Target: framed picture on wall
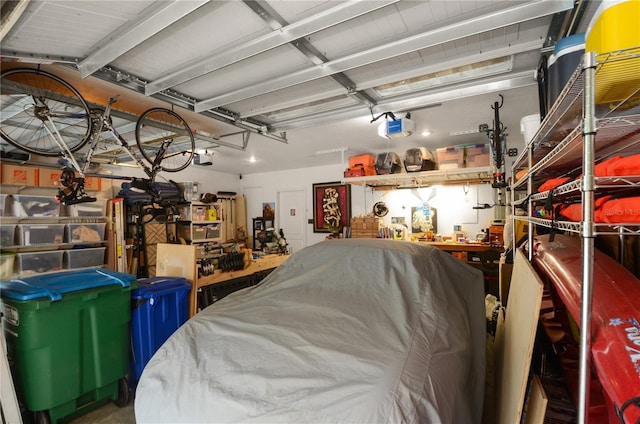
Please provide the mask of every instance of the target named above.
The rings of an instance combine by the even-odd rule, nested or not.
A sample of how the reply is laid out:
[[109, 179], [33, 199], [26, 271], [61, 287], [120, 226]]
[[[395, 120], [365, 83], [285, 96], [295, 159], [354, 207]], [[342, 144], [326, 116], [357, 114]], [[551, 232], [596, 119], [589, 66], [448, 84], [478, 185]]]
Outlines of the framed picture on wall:
[[350, 225], [351, 211], [350, 185], [342, 184], [338, 182], [333, 182], [329, 183], [321, 183], [313, 184], [313, 218], [314, 232], [319, 233], [334, 233], [341, 230], [345, 227]]

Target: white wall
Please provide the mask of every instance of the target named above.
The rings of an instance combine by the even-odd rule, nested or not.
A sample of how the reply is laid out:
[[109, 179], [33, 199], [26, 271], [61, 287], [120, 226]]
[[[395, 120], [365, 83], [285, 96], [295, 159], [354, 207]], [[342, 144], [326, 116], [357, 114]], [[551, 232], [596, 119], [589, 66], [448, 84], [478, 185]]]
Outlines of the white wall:
[[[352, 212], [353, 217], [371, 214], [373, 205], [380, 200], [384, 201], [391, 212], [382, 220], [386, 225], [391, 224], [391, 217], [405, 217], [405, 221], [410, 224], [411, 220], [411, 208], [424, 201], [437, 209], [437, 233], [444, 235], [451, 235], [454, 225], [461, 225], [467, 236], [472, 237], [480, 230], [489, 226], [494, 218], [494, 209], [476, 210], [471, 209], [478, 204], [494, 204], [493, 191], [489, 184], [469, 186], [467, 191], [463, 185], [449, 186], [440, 186], [410, 190], [408, 189], [384, 191], [377, 191], [361, 186], [351, 186]], [[230, 191], [245, 194], [247, 198], [247, 222], [251, 224], [251, 219], [261, 214], [263, 202], [277, 202], [277, 193], [282, 190], [301, 189], [305, 191], [305, 202], [304, 221], [313, 220], [313, 207], [312, 184], [318, 183], [342, 181], [345, 165], [341, 163], [335, 165], [275, 172], [243, 175], [241, 180], [239, 175], [217, 172], [214, 167], [189, 166], [186, 170], [176, 173], [162, 173], [163, 177], [179, 182], [191, 181], [199, 183], [199, 193]], [[111, 167], [106, 164], [100, 172], [129, 177], [142, 177], [143, 173], [139, 169], [131, 167]], [[325, 239], [327, 233], [313, 233], [313, 224], [306, 224], [306, 245], [312, 245]], [[111, 196], [116, 196], [123, 180], [108, 180], [112, 185]]]
[[[344, 164], [295, 170], [265, 173], [244, 175], [241, 181], [242, 193], [246, 195], [247, 209], [249, 215], [247, 222], [251, 222], [251, 219], [257, 216], [258, 211], [262, 212], [262, 204], [266, 202], [275, 202], [277, 211], [277, 195], [278, 191], [294, 189], [301, 189], [305, 190], [306, 207], [304, 214], [305, 222], [313, 218], [313, 207], [312, 184], [318, 183], [339, 181], [343, 180]], [[313, 233], [313, 224], [306, 224], [306, 235], [307, 245], [314, 244], [325, 239], [327, 233]]]
[[[382, 220], [389, 225], [392, 217], [404, 216], [406, 221], [410, 224], [411, 208], [426, 200], [438, 211], [438, 227], [437, 232], [443, 235], [451, 235], [454, 224], [460, 224], [469, 237], [474, 237], [478, 231], [489, 226], [494, 218], [494, 209], [478, 210], [471, 209], [478, 204], [494, 204], [493, 190], [489, 184], [470, 185], [467, 191], [463, 186], [442, 186], [412, 190], [407, 189], [384, 191], [374, 191], [369, 188], [358, 186], [351, 186], [352, 212], [353, 217], [370, 214], [374, 204], [382, 199], [390, 210], [389, 214]], [[277, 191], [293, 189], [304, 189], [306, 200], [305, 220], [313, 220], [313, 207], [312, 184], [343, 180], [344, 164], [336, 165], [277, 172], [244, 175], [241, 181], [241, 192], [247, 196], [248, 223], [254, 217], [259, 215], [264, 202], [277, 202]], [[307, 245], [312, 245], [325, 239], [327, 233], [313, 233], [313, 224], [307, 224], [306, 237]]]

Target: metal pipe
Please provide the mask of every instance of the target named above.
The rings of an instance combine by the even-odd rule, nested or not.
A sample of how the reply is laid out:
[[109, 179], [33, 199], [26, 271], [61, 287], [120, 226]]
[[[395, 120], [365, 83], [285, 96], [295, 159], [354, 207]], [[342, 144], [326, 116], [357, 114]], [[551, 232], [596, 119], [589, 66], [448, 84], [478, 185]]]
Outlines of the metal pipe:
[[588, 422], [589, 392], [591, 375], [590, 371], [591, 337], [591, 317], [593, 274], [594, 242], [594, 194], [595, 180], [594, 175], [596, 123], [595, 118], [595, 104], [594, 91], [596, 62], [594, 53], [588, 53], [584, 55], [583, 70], [584, 87], [583, 92], [583, 156], [582, 203], [582, 292], [580, 328], [579, 388], [578, 423], [582, 424]]

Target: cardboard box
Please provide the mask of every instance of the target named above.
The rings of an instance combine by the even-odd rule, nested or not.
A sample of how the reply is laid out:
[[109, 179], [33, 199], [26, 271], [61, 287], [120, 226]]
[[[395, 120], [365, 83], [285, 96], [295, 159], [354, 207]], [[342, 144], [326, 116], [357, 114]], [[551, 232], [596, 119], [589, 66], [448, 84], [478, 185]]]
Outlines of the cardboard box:
[[486, 167], [490, 165], [490, 149], [488, 144], [476, 144], [476, 145], [465, 146], [466, 167], [469, 168], [482, 167]]
[[377, 238], [379, 230], [379, 218], [368, 217], [366, 218], [352, 218], [350, 222], [350, 232], [351, 238]]
[[13, 185], [20, 186], [37, 187], [39, 182], [39, 169], [37, 168], [14, 165], [2, 164], [2, 185]]
[[98, 177], [85, 177], [85, 190], [88, 191], [101, 191], [102, 189], [102, 179]]
[[46, 188], [60, 188], [61, 186], [60, 182], [60, 178], [62, 171], [58, 169], [39, 169], [39, 181], [38, 186]]
[[491, 246], [500, 247], [504, 245], [503, 234], [504, 226], [492, 225], [489, 228], [489, 236]]
[[456, 146], [452, 147], [447, 147], [436, 149], [438, 160], [438, 169], [442, 170], [464, 168], [465, 164], [465, 150], [463, 147]]

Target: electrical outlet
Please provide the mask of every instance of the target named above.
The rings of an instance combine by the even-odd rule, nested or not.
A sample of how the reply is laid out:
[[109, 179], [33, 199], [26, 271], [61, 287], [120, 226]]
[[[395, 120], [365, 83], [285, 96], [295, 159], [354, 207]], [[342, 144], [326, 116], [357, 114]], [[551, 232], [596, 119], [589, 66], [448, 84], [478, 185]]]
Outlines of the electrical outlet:
[[488, 124], [480, 124], [479, 127], [479, 132], [485, 132], [489, 130], [489, 128]]
[[510, 157], [514, 157], [518, 155], [518, 149], [516, 148], [509, 148], [507, 151], [507, 155]]

